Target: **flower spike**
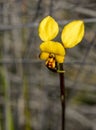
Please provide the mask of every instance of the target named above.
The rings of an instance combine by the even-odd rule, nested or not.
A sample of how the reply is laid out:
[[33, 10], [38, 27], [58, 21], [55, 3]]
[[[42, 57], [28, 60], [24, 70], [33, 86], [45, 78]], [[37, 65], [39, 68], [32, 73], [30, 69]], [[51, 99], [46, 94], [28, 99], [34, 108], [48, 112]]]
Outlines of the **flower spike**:
[[82, 20], [77, 20], [73, 21], [66, 25], [63, 30], [61, 36], [62, 41], [65, 48], [71, 48], [75, 46], [79, 43], [80, 43], [80, 42], [82, 39], [84, 35], [84, 24]]
[[45, 17], [40, 23], [39, 26], [39, 35], [42, 41], [49, 41], [55, 38], [57, 35], [59, 31], [59, 28], [57, 22], [50, 16]]

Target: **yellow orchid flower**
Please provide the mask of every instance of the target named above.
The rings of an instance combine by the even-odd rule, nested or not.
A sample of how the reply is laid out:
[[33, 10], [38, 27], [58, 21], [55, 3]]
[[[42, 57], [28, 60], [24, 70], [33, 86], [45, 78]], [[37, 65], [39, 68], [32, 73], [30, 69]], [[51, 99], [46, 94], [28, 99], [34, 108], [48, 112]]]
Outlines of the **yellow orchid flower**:
[[59, 31], [59, 28], [57, 22], [50, 16], [45, 17], [40, 23], [39, 26], [39, 37], [40, 37], [43, 42], [44, 40], [44, 42], [40, 44], [40, 48], [41, 52], [39, 57], [41, 58], [39, 59], [46, 60], [46, 65], [48, 68], [55, 69], [53, 68], [57, 69], [57, 63], [63, 63], [65, 58], [65, 48], [71, 48], [77, 45], [82, 39], [84, 35], [84, 24], [82, 20], [76, 20], [71, 22], [64, 27], [62, 32], [61, 37], [62, 43], [58, 42], [52, 41], [57, 35]]

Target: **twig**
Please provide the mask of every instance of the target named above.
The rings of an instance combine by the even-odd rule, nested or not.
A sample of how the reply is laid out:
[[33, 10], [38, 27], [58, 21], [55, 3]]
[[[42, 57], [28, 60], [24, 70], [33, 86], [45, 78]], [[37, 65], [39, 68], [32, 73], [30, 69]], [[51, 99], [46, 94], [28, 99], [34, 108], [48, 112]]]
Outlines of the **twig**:
[[36, 11], [33, 21], [35, 21], [38, 17], [40, 12], [42, 0], [38, 0]]
[[[0, 24], [0, 31], [11, 31], [12, 29], [16, 29], [29, 28], [38, 27], [38, 22], [36, 21], [34, 22], [32, 24], [32, 22], [25, 24], [20, 24], [8, 25]], [[85, 23], [95, 23], [96, 22], [96, 18], [87, 18], [83, 19]], [[66, 24], [72, 20], [74, 19], [69, 19], [71, 20], [63, 20], [59, 21], [58, 19], [58, 22], [59, 24], [64, 26]]]
[[53, 12], [53, 0], [51, 0], [50, 3], [49, 14], [50, 15], [52, 16]]
[[75, 12], [79, 13], [93, 17], [96, 17], [96, 11], [94, 10], [83, 7], [76, 5], [78, 4], [73, 4], [69, 2], [63, 2], [63, 4], [56, 4], [59, 6], [54, 6], [53, 11], [58, 11], [56, 10], [62, 9], [69, 10], [70, 12], [70, 9], [72, 13], [72, 11]]

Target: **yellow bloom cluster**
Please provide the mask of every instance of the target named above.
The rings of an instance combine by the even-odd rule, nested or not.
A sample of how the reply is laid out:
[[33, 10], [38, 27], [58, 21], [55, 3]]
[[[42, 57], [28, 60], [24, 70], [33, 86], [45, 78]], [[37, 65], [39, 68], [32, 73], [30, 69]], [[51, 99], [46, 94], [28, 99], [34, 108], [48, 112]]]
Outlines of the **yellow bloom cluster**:
[[40, 59], [45, 60], [47, 60], [50, 54], [54, 54], [56, 59], [56, 62], [61, 63], [65, 62], [64, 61], [65, 53], [65, 48], [71, 48], [77, 45], [82, 39], [84, 35], [84, 24], [82, 20], [75, 20], [67, 24], [63, 29], [62, 34], [61, 32], [61, 37], [62, 43], [58, 42], [52, 41], [57, 35], [59, 31], [59, 28], [57, 22], [50, 16], [45, 17], [40, 23], [39, 26], [39, 35], [41, 39], [44, 42], [40, 44], [40, 51], [41, 49]]

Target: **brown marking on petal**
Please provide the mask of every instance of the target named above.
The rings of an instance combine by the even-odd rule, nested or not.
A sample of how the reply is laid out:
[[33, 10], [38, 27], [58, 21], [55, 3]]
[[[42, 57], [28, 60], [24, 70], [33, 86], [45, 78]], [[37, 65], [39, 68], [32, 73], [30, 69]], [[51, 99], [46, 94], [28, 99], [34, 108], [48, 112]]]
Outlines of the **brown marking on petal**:
[[47, 58], [45, 65], [46, 63], [47, 68], [54, 72], [57, 72], [57, 64], [55, 56], [53, 53], [50, 53], [48, 59]]

